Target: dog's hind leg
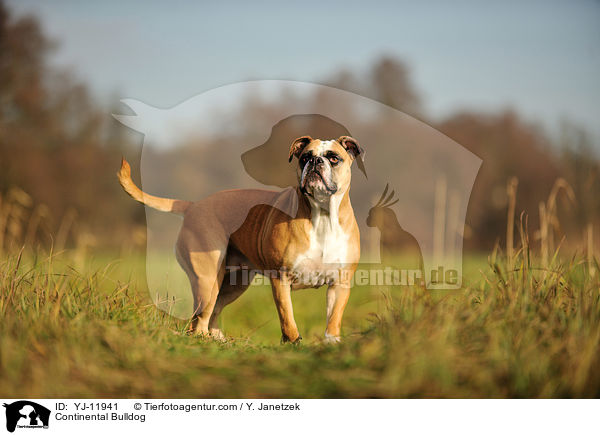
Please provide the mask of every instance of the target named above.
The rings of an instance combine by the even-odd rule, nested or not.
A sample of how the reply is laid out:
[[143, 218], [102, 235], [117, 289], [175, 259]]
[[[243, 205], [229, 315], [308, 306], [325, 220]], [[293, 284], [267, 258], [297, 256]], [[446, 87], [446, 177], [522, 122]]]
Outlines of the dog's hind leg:
[[209, 334], [209, 323], [223, 279], [225, 270], [224, 260], [227, 247], [227, 238], [225, 234], [219, 235], [213, 233], [205, 239], [200, 239], [182, 229], [176, 247], [176, 257], [189, 278], [194, 302], [193, 311], [193, 316], [190, 330], [200, 334]]
[[218, 325], [218, 318], [223, 309], [228, 305], [234, 301], [244, 293], [250, 285], [255, 273], [247, 269], [243, 270], [239, 269], [234, 271], [229, 271], [225, 275], [219, 291], [218, 295], [209, 324], [209, 328], [210, 334], [216, 338], [222, 339], [224, 336]]
[[210, 333], [209, 327], [210, 319], [213, 313], [223, 279], [223, 267], [222, 265], [214, 276], [197, 276], [195, 282], [191, 283], [192, 290], [194, 297], [194, 318], [192, 323], [192, 327], [195, 332], [199, 334], [205, 334]]

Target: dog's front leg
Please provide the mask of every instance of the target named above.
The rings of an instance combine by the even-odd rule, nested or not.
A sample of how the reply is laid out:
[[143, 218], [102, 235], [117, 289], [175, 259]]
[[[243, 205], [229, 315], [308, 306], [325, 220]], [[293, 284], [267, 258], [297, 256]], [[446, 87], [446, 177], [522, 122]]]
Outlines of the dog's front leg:
[[285, 278], [271, 277], [272, 290], [280, 321], [283, 342], [292, 342], [294, 343], [300, 341], [302, 338], [299, 333], [293, 314], [293, 310], [291, 296], [291, 285]]
[[340, 337], [341, 323], [344, 310], [350, 294], [350, 285], [338, 283], [328, 287], [327, 294], [327, 325], [325, 333], [325, 340], [328, 342], [340, 342]]

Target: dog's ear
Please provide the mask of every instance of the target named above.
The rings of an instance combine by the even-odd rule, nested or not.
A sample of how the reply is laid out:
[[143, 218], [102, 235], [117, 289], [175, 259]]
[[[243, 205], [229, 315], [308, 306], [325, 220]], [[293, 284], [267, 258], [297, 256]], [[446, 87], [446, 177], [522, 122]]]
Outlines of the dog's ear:
[[365, 151], [360, 146], [357, 140], [349, 136], [340, 136], [337, 140], [348, 153], [354, 158], [362, 155]]
[[294, 140], [290, 148], [289, 157], [289, 162], [291, 162], [294, 157], [299, 157], [303, 150], [309, 143], [313, 141], [312, 137], [308, 136], [303, 136]]

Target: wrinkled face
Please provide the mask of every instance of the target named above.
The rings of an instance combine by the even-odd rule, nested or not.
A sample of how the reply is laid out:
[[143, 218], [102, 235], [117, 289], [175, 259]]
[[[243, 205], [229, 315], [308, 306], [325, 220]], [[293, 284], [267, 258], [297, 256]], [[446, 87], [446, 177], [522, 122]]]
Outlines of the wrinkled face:
[[350, 137], [344, 136], [336, 140], [327, 140], [315, 139], [305, 136], [295, 140], [289, 153], [291, 160], [295, 155], [298, 159], [298, 166], [297, 170], [299, 186], [303, 194], [320, 203], [328, 203], [331, 196], [343, 195], [349, 188], [351, 177], [351, 166], [353, 161], [361, 151], [356, 141]]

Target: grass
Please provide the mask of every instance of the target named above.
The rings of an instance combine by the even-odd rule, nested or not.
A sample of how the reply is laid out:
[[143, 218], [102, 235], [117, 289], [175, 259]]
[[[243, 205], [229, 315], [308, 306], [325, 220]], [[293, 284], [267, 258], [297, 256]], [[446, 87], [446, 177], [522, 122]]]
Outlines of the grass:
[[562, 260], [556, 256], [545, 271], [533, 266], [536, 262], [526, 243], [511, 259], [512, 269], [507, 268], [507, 260], [498, 252], [469, 259], [464, 269], [469, 272], [466, 289], [450, 292], [434, 292], [412, 289], [354, 288], [344, 319], [344, 341], [338, 345], [324, 345], [319, 341], [324, 325], [324, 289], [300, 291], [293, 295], [297, 321], [305, 340], [301, 346], [279, 344], [279, 325], [269, 289], [263, 287], [251, 288], [223, 313], [223, 328], [235, 338], [223, 343], [184, 334], [187, 324], [155, 308], [145, 290], [144, 258], [140, 255], [110, 263], [107, 258], [90, 259], [80, 270], [73, 269], [68, 254], [55, 256], [11, 255], [0, 260], [0, 397], [66, 397], [89, 398], [118, 397], [226, 398], [254, 397], [599, 397], [600, 391], [600, 314], [598, 264], [578, 259]]

